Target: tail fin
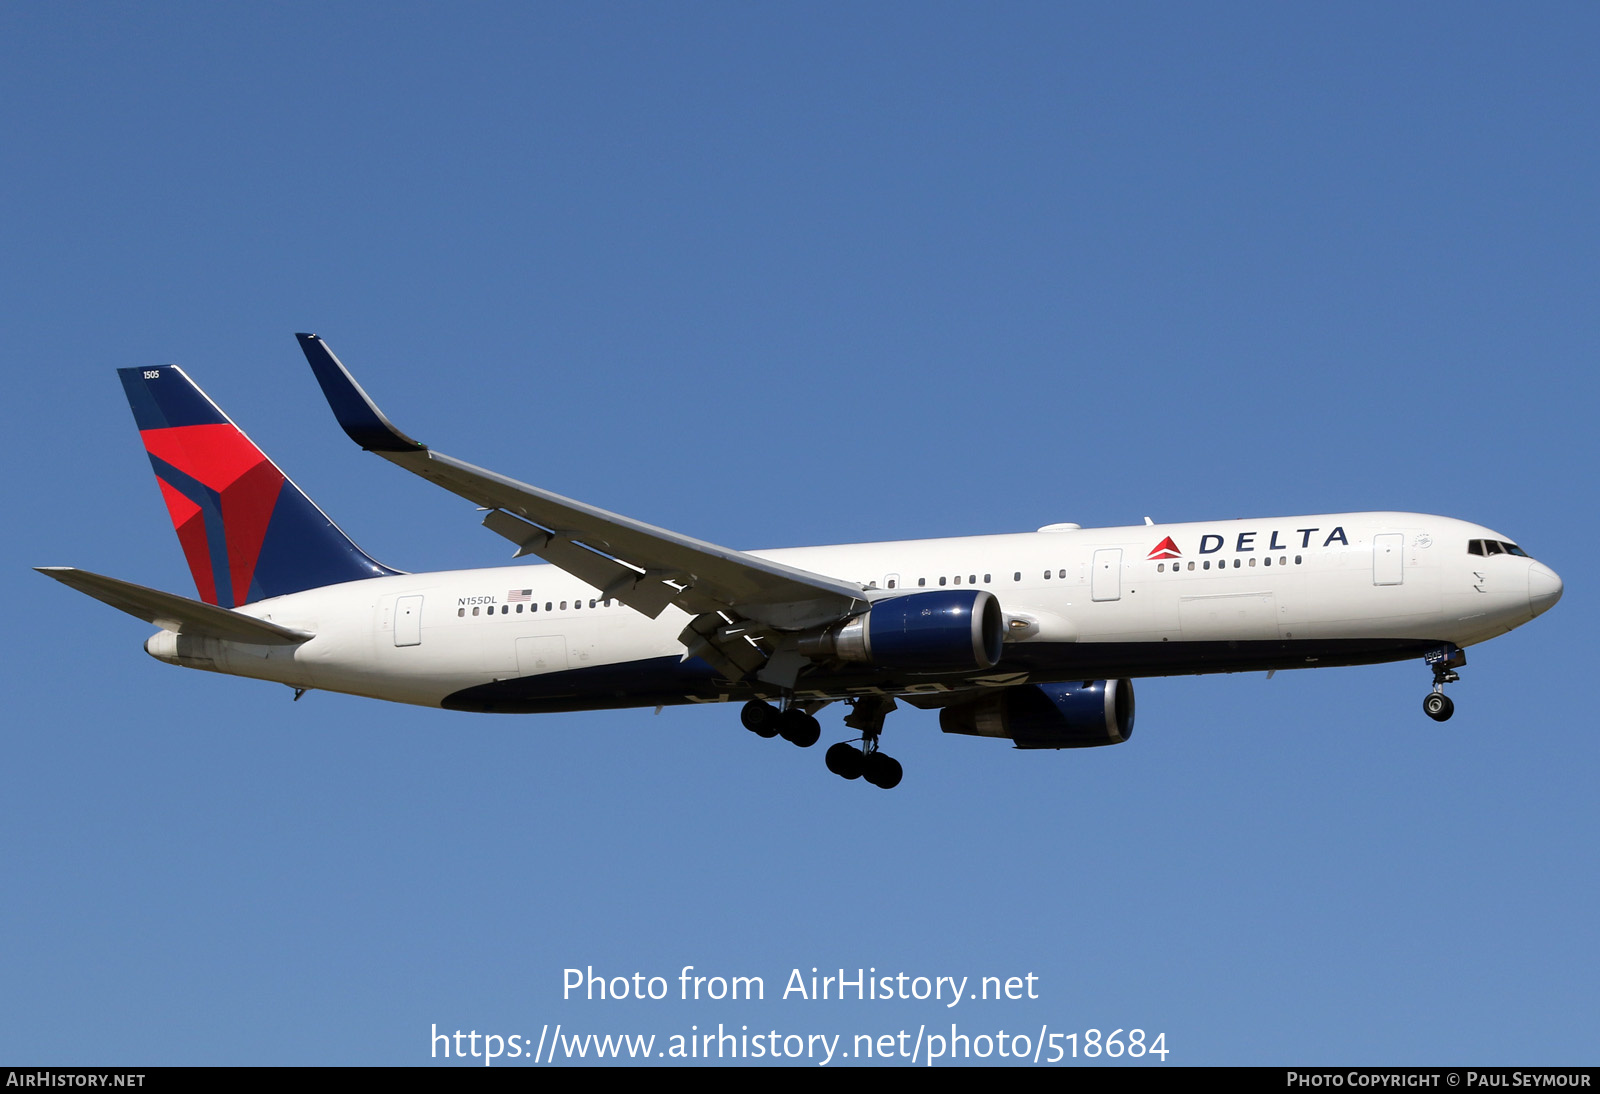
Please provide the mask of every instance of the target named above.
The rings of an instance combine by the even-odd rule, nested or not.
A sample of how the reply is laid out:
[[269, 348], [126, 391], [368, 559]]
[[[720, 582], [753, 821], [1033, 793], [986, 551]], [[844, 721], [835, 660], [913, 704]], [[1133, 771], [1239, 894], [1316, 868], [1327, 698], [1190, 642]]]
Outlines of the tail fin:
[[271, 597], [342, 582], [397, 573], [363, 553], [176, 365], [118, 371], [201, 600], [229, 608]]

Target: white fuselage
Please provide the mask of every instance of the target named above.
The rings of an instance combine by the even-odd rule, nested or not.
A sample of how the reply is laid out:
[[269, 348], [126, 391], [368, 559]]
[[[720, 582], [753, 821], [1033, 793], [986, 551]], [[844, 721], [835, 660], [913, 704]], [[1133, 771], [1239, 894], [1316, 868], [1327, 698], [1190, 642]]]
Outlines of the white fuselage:
[[[877, 689], [891, 694], [960, 687], [996, 678], [1039, 681], [1360, 663], [1419, 657], [1428, 643], [1466, 646], [1495, 637], [1533, 618], [1559, 596], [1560, 582], [1550, 570], [1520, 553], [1469, 554], [1469, 542], [1505, 537], [1461, 520], [1416, 514], [1377, 512], [1092, 529], [1063, 526], [1032, 533], [760, 551], [757, 556], [862, 585], [873, 599], [976, 584], [997, 597], [1007, 617], [1006, 657], [987, 672], [916, 676], [830, 666], [802, 676], [798, 687], [830, 699]], [[258, 646], [161, 632], [146, 644], [151, 654], [169, 662], [290, 684], [429, 706], [462, 705], [450, 697], [500, 683], [532, 696], [529, 706], [466, 703], [464, 709], [574, 709], [747, 698], [764, 690], [757, 684], [731, 685], [702, 664], [683, 666], [679, 635], [690, 617], [673, 606], [651, 620], [551, 565], [516, 566], [371, 578], [259, 601], [241, 611], [316, 636], [300, 645]], [[651, 683], [632, 686], [634, 665]]]

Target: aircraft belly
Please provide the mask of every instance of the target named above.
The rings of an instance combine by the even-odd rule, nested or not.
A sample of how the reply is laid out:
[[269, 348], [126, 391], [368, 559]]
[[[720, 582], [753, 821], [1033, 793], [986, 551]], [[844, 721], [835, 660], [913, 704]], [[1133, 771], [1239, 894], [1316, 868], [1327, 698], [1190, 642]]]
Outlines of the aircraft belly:
[[1108, 679], [1374, 664], [1419, 657], [1444, 641], [1439, 637], [1373, 637], [1355, 638], [1242, 638], [1141, 642], [1087, 642], [1051, 648], [1028, 642], [990, 672], [1025, 671], [1029, 682], [1059, 682], [1077, 680]]
[[[1029, 642], [1009, 647], [1003, 662], [984, 672], [918, 675], [871, 669], [803, 674], [796, 690], [801, 699], [845, 699], [868, 694], [898, 695], [958, 691], [1013, 684], [1370, 664], [1420, 657], [1443, 640], [1438, 637], [1372, 637], [1364, 638], [1100, 642], [1055, 643]], [[754, 680], [729, 681], [701, 660], [667, 656], [548, 672], [467, 686], [444, 697], [439, 704], [448, 709], [502, 713], [549, 713], [779, 697], [776, 689]]]

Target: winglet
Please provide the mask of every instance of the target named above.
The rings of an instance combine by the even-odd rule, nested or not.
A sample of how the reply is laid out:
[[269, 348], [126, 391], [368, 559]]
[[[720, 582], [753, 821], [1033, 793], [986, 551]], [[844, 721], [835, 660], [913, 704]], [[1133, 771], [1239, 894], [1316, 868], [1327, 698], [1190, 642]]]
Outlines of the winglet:
[[427, 446], [400, 432], [369, 397], [318, 335], [300, 332], [296, 336], [338, 422], [349, 437], [366, 450], [376, 452], [427, 451]]

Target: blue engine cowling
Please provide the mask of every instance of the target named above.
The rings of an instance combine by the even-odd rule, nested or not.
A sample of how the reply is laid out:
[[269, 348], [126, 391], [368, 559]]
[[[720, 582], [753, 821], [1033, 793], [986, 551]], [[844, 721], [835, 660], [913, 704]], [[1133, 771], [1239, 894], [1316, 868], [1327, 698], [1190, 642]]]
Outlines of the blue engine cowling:
[[801, 650], [811, 656], [828, 656], [890, 668], [922, 672], [942, 672], [990, 669], [1002, 658], [1005, 620], [997, 598], [985, 589], [952, 589], [910, 594], [876, 601], [868, 612], [835, 627], [818, 638], [802, 644]]
[[1121, 743], [1131, 736], [1134, 718], [1134, 699], [1131, 681], [1125, 679], [1084, 684], [1017, 685], [968, 703], [942, 709], [939, 722], [944, 732], [1012, 739], [1018, 749], [1084, 748]]

